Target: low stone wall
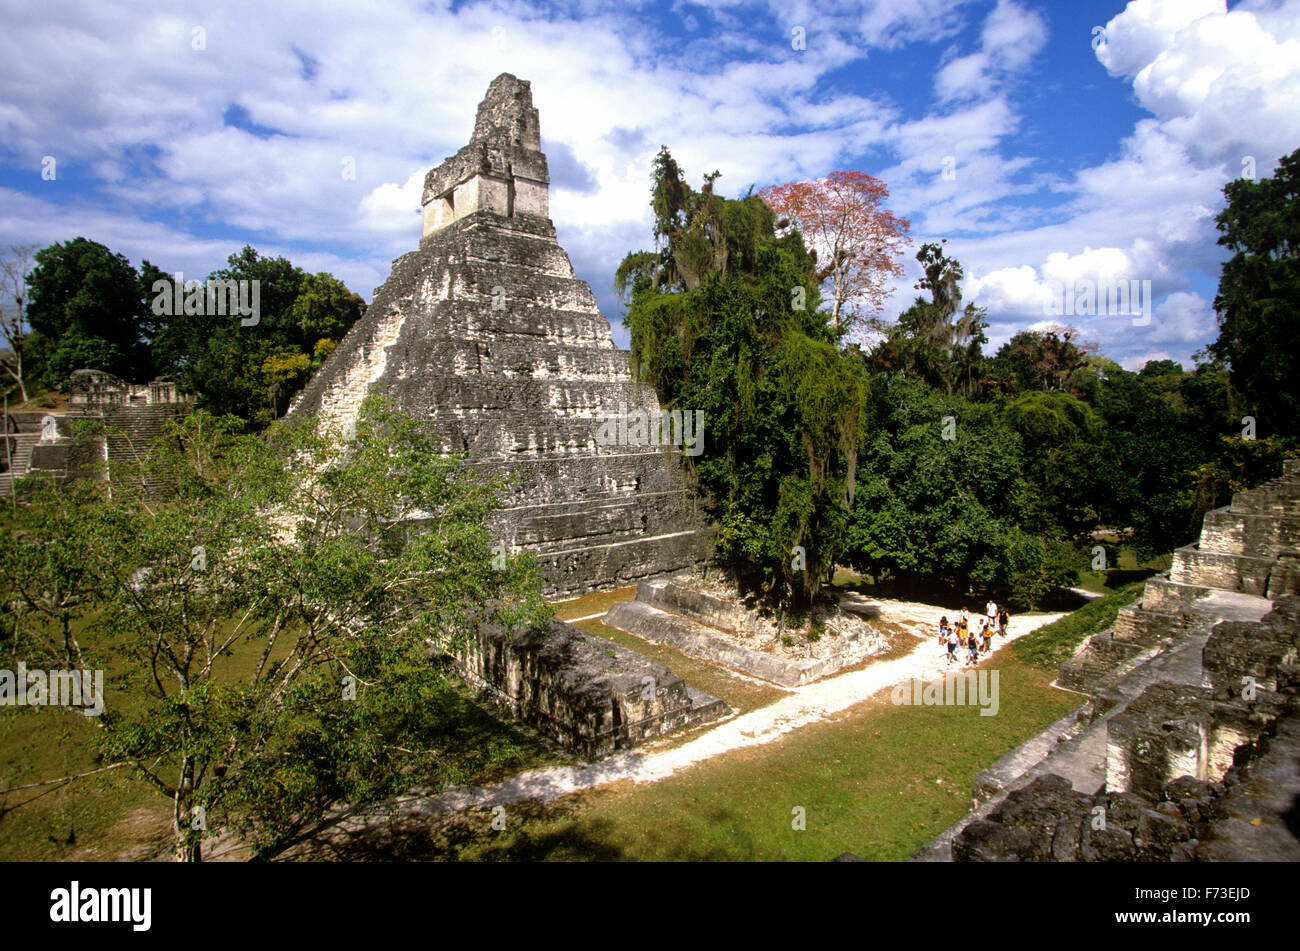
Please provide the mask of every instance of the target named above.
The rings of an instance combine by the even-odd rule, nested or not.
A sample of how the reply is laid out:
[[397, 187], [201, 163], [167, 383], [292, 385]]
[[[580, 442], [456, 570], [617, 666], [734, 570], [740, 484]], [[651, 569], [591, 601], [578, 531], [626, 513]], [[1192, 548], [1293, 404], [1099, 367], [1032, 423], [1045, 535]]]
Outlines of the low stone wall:
[[707, 660], [785, 687], [796, 687], [811, 682], [826, 674], [826, 664], [821, 661], [787, 661], [759, 651], [744, 648], [727, 641], [703, 625], [688, 619], [656, 609], [639, 601], [627, 601], [614, 606], [604, 618], [605, 623], [653, 642], [667, 645], [691, 656]]
[[749, 619], [748, 613], [743, 607], [719, 597], [697, 590], [689, 586], [665, 580], [638, 585], [637, 600], [668, 612], [689, 617], [707, 624], [733, 630], [743, 629]]
[[729, 715], [732, 711], [723, 701], [690, 687], [667, 668], [635, 652], [555, 620], [539, 630], [508, 630], [498, 625], [482, 624], [477, 640], [454, 658], [469, 682], [502, 703], [511, 713], [546, 737], [581, 756], [594, 759], [680, 729]]

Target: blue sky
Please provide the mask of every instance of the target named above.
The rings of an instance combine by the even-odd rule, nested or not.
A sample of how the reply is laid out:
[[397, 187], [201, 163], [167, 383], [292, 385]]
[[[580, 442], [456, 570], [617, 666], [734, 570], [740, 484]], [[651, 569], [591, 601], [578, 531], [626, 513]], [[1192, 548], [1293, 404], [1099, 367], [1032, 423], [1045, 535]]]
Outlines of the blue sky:
[[[245, 243], [313, 270], [330, 270], [369, 299], [395, 258], [418, 244], [420, 187], [424, 173], [466, 142], [488, 81], [505, 70], [531, 81], [552, 173], [551, 212], [562, 242], [625, 346], [611, 275], [624, 252], [649, 246], [648, 167], [659, 144], [668, 144], [693, 181], [716, 168], [725, 194], [857, 168], [886, 181], [892, 211], [910, 219], [915, 243], [942, 238], [966, 268], [965, 296], [988, 309], [993, 347], [1021, 329], [1050, 323], [1054, 289], [1082, 282], [1151, 281], [1154, 309], [1148, 324], [1106, 312], [1063, 318], [1126, 367], [1164, 356], [1185, 362], [1217, 334], [1211, 305], [1223, 256], [1213, 224], [1225, 185], [1252, 157], [1259, 177], [1300, 142], [1300, 1], [1151, 0], [1034, 4], [1024, 0], [879, 0], [867, 3], [412, 3], [168, 3], [5, 0], [0, 73], [0, 244], [45, 243], [84, 235], [140, 261], [201, 278]], [[881, 314], [891, 319], [911, 301], [917, 266], [908, 253], [908, 270]]]

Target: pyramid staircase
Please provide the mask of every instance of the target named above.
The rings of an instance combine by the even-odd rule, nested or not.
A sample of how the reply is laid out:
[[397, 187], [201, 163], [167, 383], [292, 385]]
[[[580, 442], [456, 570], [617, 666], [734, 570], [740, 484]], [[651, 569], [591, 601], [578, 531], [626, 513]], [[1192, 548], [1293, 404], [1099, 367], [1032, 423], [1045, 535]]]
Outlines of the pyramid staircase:
[[1176, 550], [1169, 573], [1148, 580], [1141, 600], [1120, 609], [1113, 627], [1089, 639], [1061, 669], [1058, 686], [1096, 695], [1107, 683], [1116, 681], [1150, 657], [1192, 634], [1206, 635], [1219, 620], [1254, 621], [1266, 615], [1276, 597], [1300, 592], [1300, 459], [1285, 460], [1283, 476], [1235, 495], [1230, 505], [1206, 513], [1198, 542]]

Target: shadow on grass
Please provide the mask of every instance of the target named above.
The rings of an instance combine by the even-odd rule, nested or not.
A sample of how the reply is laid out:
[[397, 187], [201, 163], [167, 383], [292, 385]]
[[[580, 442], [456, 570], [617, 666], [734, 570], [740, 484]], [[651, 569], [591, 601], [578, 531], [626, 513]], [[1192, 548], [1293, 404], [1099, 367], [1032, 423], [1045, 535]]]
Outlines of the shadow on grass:
[[1089, 603], [1097, 597], [1089, 598], [1069, 589], [1061, 588], [1048, 593], [1040, 602], [1037, 610], [1053, 613], [1069, 613]]
[[[448, 816], [395, 816], [373, 821], [362, 830], [323, 829], [302, 841], [282, 861], [408, 862], [413, 861], [496, 861], [529, 862], [552, 860], [622, 861], [625, 857], [623, 850], [607, 841], [614, 824], [605, 820], [583, 825], [576, 818], [583, 805], [581, 799], [547, 803], [528, 801], [509, 803], [502, 812], [487, 808], [473, 808]], [[494, 821], [503, 822], [504, 829], [493, 829]]]
[[[744, 816], [718, 807], [707, 813], [707, 827], [728, 830], [725, 842], [701, 837], [684, 829], [675, 834], [660, 830], [646, 830], [651, 841], [649, 848], [632, 846], [632, 853], [619, 841], [629, 835], [629, 829], [605, 818], [584, 818], [588, 804], [581, 795], [547, 803], [528, 801], [511, 803], [495, 815], [491, 808], [474, 808], [444, 817], [406, 816], [373, 821], [367, 828], [358, 831], [324, 830], [303, 841], [279, 861], [403, 862], [424, 861], [525, 862], [560, 861], [633, 861], [639, 853], [653, 855], [656, 861], [754, 861], [760, 853], [745, 828]], [[493, 830], [493, 819], [503, 820], [505, 829]]]
[[1109, 590], [1117, 590], [1128, 584], [1139, 581], [1144, 581], [1160, 573], [1160, 569], [1148, 567], [1133, 569], [1111, 569], [1107, 574], [1104, 586]]
[[923, 578], [887, 578], [877, 581], [865, 579], [837, 581], [834, 586], [845, 591], [852, 591], [865, 597], [899, 600], [946, 606], [957, 612], [964, 605], [973, 613], [982, 613], [988, 592], [973, 592], [960, 586]]

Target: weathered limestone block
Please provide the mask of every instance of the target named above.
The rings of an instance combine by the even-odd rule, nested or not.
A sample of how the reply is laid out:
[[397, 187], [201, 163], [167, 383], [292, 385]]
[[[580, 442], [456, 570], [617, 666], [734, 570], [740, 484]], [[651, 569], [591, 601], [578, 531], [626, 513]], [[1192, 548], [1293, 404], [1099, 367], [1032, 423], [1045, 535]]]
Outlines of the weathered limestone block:
[[1274, 600], [1287, 595], [1300, 594], [1300, 552], [1293, 550], [1287, 550], [1279, 553], [1277, 562], [1270, 572], [1267, 584], [1266, 597]]
[[1147, 581], [1140, 604], [1142, 608], [1154, 612], [1166, 614], [1177, 614], [1184, 611], [1193, 604], [1195, 600], [1209, 594], [1211, 589], [1207, 586], [1182, 584], [1175, 582], [1164, 576], [1155, 576]]
[[1134, 794], [1088, 796], [1074, 790], [1064, 778], [1048, 774], [1013, 792], [986, 819], [972, 823], [952, 840], [953, 861], [1077, 861], [1094, 862], [1173, 861], [1190, 859], [1194, 827], [1178, 804], [1150, 801]]
[[540, 630], [506, 629], [498, 625], [481, 624], [477, 640], [459, 652], [456, 659], [470, 682], [503, 703], [514, 715], [560, 745], [586, 758], [597, 758], [678, 729], [730, 714], [730, 709], [724, 702], [687, 686], [681, 678], [639, 654], [555, 620]]
[[1212, 782], [1220, 780], [1241, 756], [1248, 756], [1254, 743], [1282, 712], [1286, 702], [1275, 693], [1262, 689], [1249, 701], [1238, 696], [1220, 701], [1212, 688], [1164, 682], [1151, 685], [1122, 711], [1110, 720], [1107, 753], [1107, 790], [1133, 791], [1153, 799], [1158, 798], [1160, 789], [1167, 783], [1184, 776]]
[[741, 607], [678, 583], [651, 582], [639, 585], [637, 599], [616, 604], [605, 616], [605, 623], [653, 642], [669, 645], [680, 651], [791, 689], [824, 678], [885, 648], [888, 640], [872, 629], [846, 631], [819, 640], [815, 657], [783, 657], [759, 648], [765, 638], [754, 638], [754, 647], [737, 642], [737, 632], [751, 630], [752, 620]]
[[[1150, 686], [1121, 713], [1110, 720], [1107, 753], [1107, 789], [1121, 792], [1131, 791], [1153, 798], [1157, 797], [1165, 782], [1183, 776], [1209, 780], [1211, 735], [1213, 731], [1212, 692], [1204, 688], [1161, 683]], [[1231, 763], [1218, 763], [1218, 779]]]
[[795, 687], [812, 682], [827, 674], [827, 663], [820, 660], [789, 661], [757, 650], [748, 649], [724, 639], [703, 625], [690, 619], [667, 613], [639, 601], [627, 601], [614, 606], [604, 619], [607, 624], [654, 642], [671, 646], [689, 655], [709, 660], [785, 687]]
[[1205, 517], [1198, 547], [1204, 551], [1232, 554], [1251, 554], [1275, 557], [1282, 552], [1300, 549], [1300, 517], [1265, 513], [1234, 512], [1231, 505], [1208, 512]]
[[[1189, 628], [1184, 614], [1148, 608], [1145, 601], [1120, 608], [1115, 625], [1085, 642], [1071, 659], [1062, 666], [1057, 682], [1061, 687], [1087, 693], [1095, 693], [1103, 689], [1104, 685], [1129, 669], [1137, 661], [1163, 642], [1184, 636]], [[1154, 602], [1164, 609], [1169, 604], [1158, 597]]]
[[1023, 789], [1012, 791], [989, 819], [973, 822], [954, 839], [952, 849], [953, 861], [1052, 861], [1057, 851], [1066, 860], [1078, 850], [1083, 825], [1088, 821], [1091, 798], [1075, 791], [1067, 780], [1048, 774]]
[[1241, 697], [1244, 689], [1251, 686], [1258, 690], [1275, 692], [1295, 685], [1300, 671], [1296, 661], [1297, 649], [1300, 644], [1295, 623], [1284, 621], [1275, 612], [1258, 624], [1239, 622], [1223, 622], [1216, 626], [1202, 652], [1205, 679], [1219, 698]]
[[1277, 564], [1277, 558], [1240, 554], [1232, 554], [1200, 550], [1192, 545], [1176, 550], [1170, 572], [1170, 580], [1180, 583], [1203, 586], [1261, 596], [1265, 594], [1270, 573]]
[[1296, 804], [1300, 791], [1300, 716], [1293, 705], [1290, 714], [1278, 721], [1276, 732], [1268, 738], [1265, 748], [1241, 774], [1229, 773], [1225, 794], [1203, 812], [1212, 819], [1198, 835], [1197, 859], [1201, 861], [1263, 861], [1300, 862], [1300, 839], [1297, 835]]
[[1300, 480], [1300, 467], [1297, 459], [1288, 459], [1283, 462], [1284, 471], [1282, 476], [1253, 489], [1236, 493], [1229, 507], [1232, 512], [1244, 514], [1264, 514], [1284, 516], [1300, 516], [1300, 494], [1296, 490]]
[[690, 586], [665, 580], [639, 584], [636, 600], [668, 612], [684, 615], [705, 623], [732, 630], [743, 630], [749, 616], [744, 608], [732, 602], [698, 590]]

